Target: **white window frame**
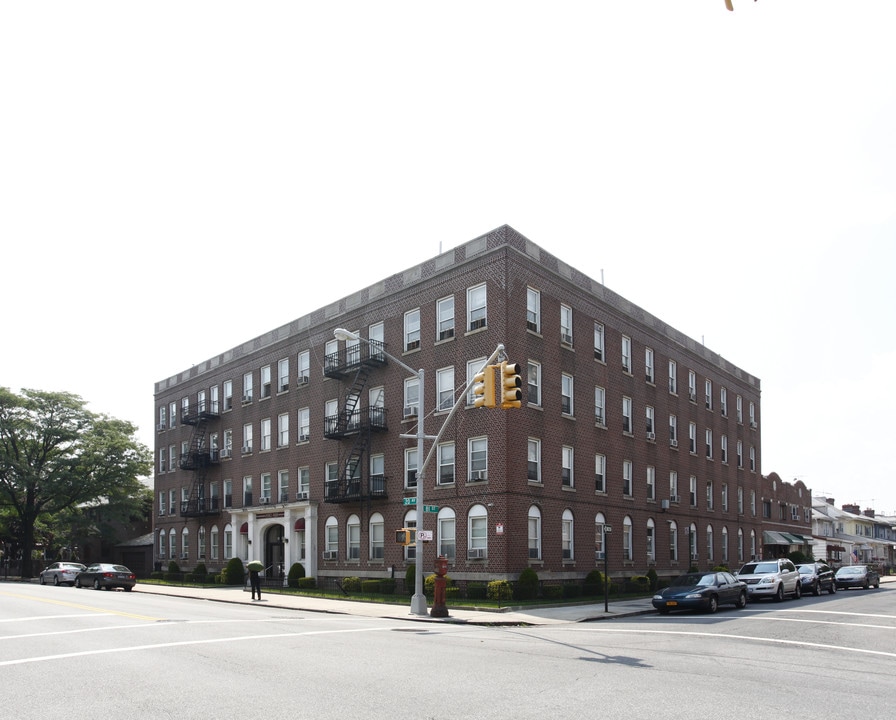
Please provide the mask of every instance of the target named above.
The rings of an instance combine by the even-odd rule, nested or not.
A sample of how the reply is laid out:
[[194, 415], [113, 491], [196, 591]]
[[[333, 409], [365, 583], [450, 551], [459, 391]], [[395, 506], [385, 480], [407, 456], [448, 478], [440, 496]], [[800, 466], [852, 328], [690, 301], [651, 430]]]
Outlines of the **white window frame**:
[[484, 329], [487, 325], [487, 286], [485, 282], [467, 289], [467, 328], [469, 332]]
[[527, 287], [527, 309], [526, 324], [527, 330], [536, 333], [541, 333], [541, 327], [540, 292], [533, 288]]
[[454, 295], [438, 299], [436, 305], [436, 341], [439, 342], [450, 340], [455, 337], [455, 310]]

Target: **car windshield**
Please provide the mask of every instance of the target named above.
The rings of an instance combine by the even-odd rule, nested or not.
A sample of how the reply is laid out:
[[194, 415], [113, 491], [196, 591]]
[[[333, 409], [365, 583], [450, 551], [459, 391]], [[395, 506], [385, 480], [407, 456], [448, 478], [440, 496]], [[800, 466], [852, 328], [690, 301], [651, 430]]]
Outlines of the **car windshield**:
[[815, 572], [815, 568], [812, 566], [800, 565], [802, 566], [798, 566], [798, 569], [801, 574], [811, 575]]
[[712, 586], [715, 582], [715, 573], [706, 574], [694, 573], [690, 573], [676, 578], [673, 582], [671, 587], [683, 587], [706, 586]]
[[744, 565], [739, 574], [757, 574], [778, 573], [778, 564], [775, 562], [763, 562], [761, 563], [753, 563]]
[[864, 568], [859, 566], [854, 566], [852, 567], [847, 567], [841, 568], [837, 573], [843, 575], [856, 574], [861, 574], [864, 572]]

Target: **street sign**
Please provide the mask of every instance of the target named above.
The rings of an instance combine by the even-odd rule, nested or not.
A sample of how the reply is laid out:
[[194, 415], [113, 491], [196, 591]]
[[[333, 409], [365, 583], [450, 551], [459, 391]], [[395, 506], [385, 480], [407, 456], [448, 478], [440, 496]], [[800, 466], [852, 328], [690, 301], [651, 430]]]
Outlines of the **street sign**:
[[403, 498], [403, 503], [402, 501], [403, 506], [411, 506], [416, 505], [417, 501], [418, 500], [414, 497], [411, 497], [407, 498]]
[[439, 509], [439, 506], [433, 505], [425, 505], [424, 504], [423, 509], [425, 513], [438, 513]]
[[422, 542], [431, 542], [433, 538], [433, 531], [429, 530], [418, 530], [416, 533], [416, 537], [417, 541]]

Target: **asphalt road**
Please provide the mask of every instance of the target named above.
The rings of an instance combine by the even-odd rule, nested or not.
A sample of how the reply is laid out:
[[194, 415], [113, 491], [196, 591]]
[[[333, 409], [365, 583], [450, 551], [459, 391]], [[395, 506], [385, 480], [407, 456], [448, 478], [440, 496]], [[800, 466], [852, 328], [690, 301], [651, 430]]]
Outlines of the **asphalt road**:
[[795, 717], [820, 714], [826, 718], [883, 717], [896, 690], [896, 585], [780, 603], [751, 603], [745, 610], [724, 609], [713, 615], [650, 615], [589, 623], [554, 624], [535, 627], [496, 627], [428, 623], [298, 611], [268, 606], [224, 603], [142, 593], [100, 592], [48, 586], [0, 584], [0, 662], [4, 715], [17, 720], [87, 713], [112, 717], [138, 714], [145, 718], [460, 718], [543, 719], [554, 716], [680, 718]]

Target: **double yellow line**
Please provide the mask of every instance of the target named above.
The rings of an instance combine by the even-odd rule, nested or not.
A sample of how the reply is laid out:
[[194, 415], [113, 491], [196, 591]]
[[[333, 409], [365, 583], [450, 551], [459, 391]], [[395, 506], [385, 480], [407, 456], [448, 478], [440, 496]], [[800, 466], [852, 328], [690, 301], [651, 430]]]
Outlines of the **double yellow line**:
[[0, 591], [1, 596], [62, 606], [70, 608], [91, 611], [103, 614], [108, 614], [115, 615], [132, 619], [143, 620], [151, 622], [156, 622], [165, 619], [155, 617], [139, 615], [112, 609], [107, 609], [59, 600], [43, 598], [39, 598], [15, 593]]

